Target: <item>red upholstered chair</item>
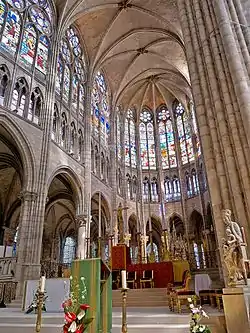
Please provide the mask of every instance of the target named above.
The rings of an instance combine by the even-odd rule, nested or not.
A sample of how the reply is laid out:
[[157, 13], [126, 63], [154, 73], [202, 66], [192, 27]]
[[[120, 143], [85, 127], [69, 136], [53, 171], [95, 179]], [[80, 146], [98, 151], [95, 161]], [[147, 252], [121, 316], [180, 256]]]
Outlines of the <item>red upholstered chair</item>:
[[140, 288], [145, 288], [146, 283], [149, 283], [151, 288], [154, 288], [154, 274], [153, 270], [144, 270], [143, 272], [143, 276], [140, 280]]
[[181, 309], [183, 304], [188, 304], [188, 298], [193, 298], [195, 306], [196, 304], [196, 300], [195, 291], [191, 290], [190, 291], [191, 275], [189, 271], [188, 270], [185, 274], [184, 281], [184, 285], [180, 288], [178, 287], [171, 290], [169, 290], [169, 307], [171, 311], [174, 311], [176, 305], [178, 313], [181, 313]]
[[128, 287], [130, 285], [132, 285], [132, 288], [135, 289], [137, 288], [137, 284], [136, 282], [137, 278], [137, 274], [136, 271], [132, 271], [134, 272], [127, 272], [127, 283]]

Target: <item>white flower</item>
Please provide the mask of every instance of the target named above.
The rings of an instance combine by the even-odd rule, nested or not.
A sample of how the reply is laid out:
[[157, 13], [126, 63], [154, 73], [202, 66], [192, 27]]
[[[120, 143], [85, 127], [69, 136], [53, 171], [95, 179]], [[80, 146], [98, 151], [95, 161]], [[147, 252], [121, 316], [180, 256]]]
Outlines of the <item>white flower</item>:
[[189, 301], [187, 302], [192, 302], [192, 299], [190, 298], [186, 299]]
[[68, 330], [68, 332], [75, 332], [77, 328], [76, 322], [74, 321], [73, 321], [70, 326]]
[[84, 310], [80, 311], [81, 312], [77, 315], [77, 319], [80, 320], [83, 318], [84, 318], [85, 314], [87, 313], [85, 312], [87, 311]]
[[203, 309], [202, 312], [202, 316], [206, 317], [204, 318], [209, 318], [209, 317]]
[[199, 330], [199, 332], [205, 332], [203, 331], [207, 328], [206, 327], [205, 325], [200, 325]]

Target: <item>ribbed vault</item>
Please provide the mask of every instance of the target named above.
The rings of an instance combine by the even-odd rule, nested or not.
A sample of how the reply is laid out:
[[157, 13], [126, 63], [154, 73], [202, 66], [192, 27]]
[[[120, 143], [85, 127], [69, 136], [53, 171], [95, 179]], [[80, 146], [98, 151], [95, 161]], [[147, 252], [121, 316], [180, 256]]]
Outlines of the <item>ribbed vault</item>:
[[122, 104], [126, 110], [132, 103], [139, 108], [144, 105], [152, 102], [152, 94], [154, 89], [155, 101], [159, 100], [159, 104], [165, 103], [176, 98], [185, 104], [186, 96], [191, 97], [188, 70], [182, 38], [177, 6], [176, 1], [157, 0], [153, 1], [148, 0], [108, 1], [104, 0], [86, 1], [79, 1], [69, 0], [64, 5], [62, 0], [56, 0], [57, 9], [59, 13], [62, 32], [71, 22], [76, 24], [84, 41], [92, 75], [101, 68], [105, 73], [113, 98], [113, 105]]

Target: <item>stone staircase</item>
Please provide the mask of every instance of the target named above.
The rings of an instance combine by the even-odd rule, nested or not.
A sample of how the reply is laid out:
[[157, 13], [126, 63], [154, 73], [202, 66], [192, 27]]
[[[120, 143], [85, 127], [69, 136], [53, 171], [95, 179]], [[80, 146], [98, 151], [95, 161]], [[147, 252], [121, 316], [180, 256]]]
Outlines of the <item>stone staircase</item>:
[[[132, 307], [136, 308], [136, 307], [140, 308], [149, 307], [153, 308], [154, 307], [163, 307], [168, 308], [167, 291], [165, 288], [156, 288], [154, 289], [138, 289], [128, 290], [127, 299], [127, 307]], [[122, 305], [122, 298], [121, 291], [119, 290], [112, 290], [113, 307], [121, 307]]]
[[[160, 308], [129, 308], [127, 314], [128, 332], [133, 333], [189, 333], [189, 322], [190, 318], [189, 311], [185, 311], [184, 314], [171, 313], [167, 308], [159, 307]], [[5, 309], [0, 309], [0, 332], [11, 333], [33, 333], [35, 330], [36, 314], [31, 314], [27, 315], [14, 308], [9, 308]], [[42, 324], [41, 333], [61, 333], [64, 319], [63, 317], [63, 313], [43, 313], [42, 318]], [[208, 323], [213, 333], [226, 333], [224, 326], [224, 318], [223, 314], [213, 313], [215, 312], [210, 309], [206, 311], [210, 314], [209, 322]], [[122, 320], [120, 308], [113, 308], [112, 319], [113, 326], [112, 329], [112, 333], [121, 333], [121, 322]], [[102, 333], [108, 333], [106, 332], [99, 332]]]

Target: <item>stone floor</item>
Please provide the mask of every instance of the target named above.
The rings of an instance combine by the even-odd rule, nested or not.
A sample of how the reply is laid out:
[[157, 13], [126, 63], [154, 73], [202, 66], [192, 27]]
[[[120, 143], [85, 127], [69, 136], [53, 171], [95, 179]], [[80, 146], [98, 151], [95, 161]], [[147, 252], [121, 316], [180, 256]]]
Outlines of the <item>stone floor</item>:
[[[182, 314], [176, 314], [171, 312], [166, 308], [129, 308], [127, 313], [128, 331], [130, 333], [176, 333], [189, 333], [189, 322], [190, 316], [188, 311], [186, 311]], [[4, 309], [0, 309], [0, 332], [9, 333], [34, 333], [34, 326], [36, 319], [36, 315], [32, 314], [26, 315], [19, 310], [14, 308], [8, 308]], [[43, 313], [43, 323], [41, 333], [61, 333], [62, 329], [63, 317], [63, 313]], [[121, 308], [113, 308], [112, 320], [113, 324], [112, 333], [121, 333]], [[211, 308], [205, 309], [211, 317], [224, 315]]]

